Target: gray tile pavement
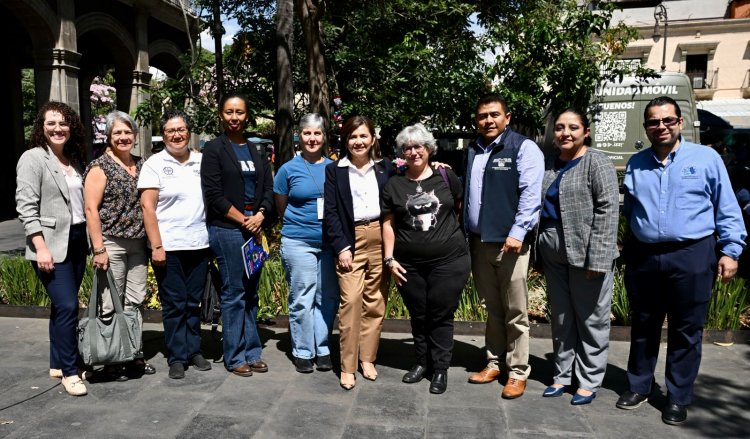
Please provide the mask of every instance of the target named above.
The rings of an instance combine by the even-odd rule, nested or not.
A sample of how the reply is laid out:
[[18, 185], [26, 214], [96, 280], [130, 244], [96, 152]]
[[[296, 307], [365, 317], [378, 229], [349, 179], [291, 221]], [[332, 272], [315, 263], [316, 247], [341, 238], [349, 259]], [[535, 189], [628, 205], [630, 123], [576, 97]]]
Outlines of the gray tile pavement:
[[[465, 382], [469, 372], [482, 368], [482, 336], [457, 336], [447, 392], [441, 396], [428, 394], [428, 381], [406, 386], [399, 380], [412, 361], [412, 344], [408, 334], [384, 333], [378, 362], [379, 378], [375, 383], [358, 376], [356, 388], [348, 393], [339, 387], [336, 372], [296, 374], [289, 358], [290, 346], [287, 330], [263, 328], [264, 356], [271, 371], [248, 378], [233, 377], [218, 363], [208, 373], [188, 369], [185, 380], [168, 379], [160, 324], [146, 324], [144, 334], [146, 356], [157, 368], [157, 374], [124, 382], [89, 382], [89, 396], [78, 398], [68, 396], [59, 384], [47, 377], [48, 359], [47, 319], [0, 318], [0, 438], [213, 438], [236, 437], [269, 438], [501, 438], [573, 437], [596, 438], [721, 438], [748, 437], [750, 398], [750, 345], [742, 344], [725, 347], [704, 343], [704, 359], [696, 387], [696, 399], [689, 412], [688, 422], [680, 428], [666, 425], [660, 421], [660, 409], [665, 401], [663, 382], [663, 347], [656, 378], [660, 386], [651, 402], [632, 412], [614, 408], [618, 394], [624, 390], [628, 342], [612, 342], [606, 380], [593, 405], [573, 408], [569, 403], [571, 394], [549, 400], [540, 396], [551, 374], [551, 340], [531, 339], [532, 373], [525, 396], [511, 402], [500, 398], [501, 387], [496, 383], [476, 386]], [[204, 329], [204, 350], [208, 356], [216, 355], [218, 346]]]

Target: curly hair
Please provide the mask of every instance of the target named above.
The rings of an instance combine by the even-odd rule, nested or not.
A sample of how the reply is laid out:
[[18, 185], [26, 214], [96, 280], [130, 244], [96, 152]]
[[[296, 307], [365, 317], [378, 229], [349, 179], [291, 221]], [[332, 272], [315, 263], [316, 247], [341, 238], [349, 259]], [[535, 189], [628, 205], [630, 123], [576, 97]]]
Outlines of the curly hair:
[[79, 116], [69, 105], [60, 102], [50, 101], [41, 106], [35, 118], [32, 128], [29, 144], [29, 149], [36, 147], [48, 148], [47, 140], [44, 134], [44, 125], [46, 113], [50, 111], [60, 113], [68, 124], [70, 128], [70, 137], [63, 149], [63, 153], [70, 159], [77, 162], [80, 165], [84, 164], [86, 155], [85, 146], [85, 141], [83, 125]]

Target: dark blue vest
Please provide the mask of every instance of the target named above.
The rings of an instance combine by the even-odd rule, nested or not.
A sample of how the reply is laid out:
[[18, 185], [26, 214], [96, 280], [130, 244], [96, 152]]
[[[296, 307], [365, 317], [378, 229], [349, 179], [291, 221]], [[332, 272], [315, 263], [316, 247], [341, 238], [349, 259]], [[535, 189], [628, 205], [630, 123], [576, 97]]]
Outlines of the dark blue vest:
[[[498, 143], [490, 153], [483, 178], [483, 186], [480, 215], [481, 242], [504, 243], [514, 223], [520, 197], [519, 182], [520, 174], [517, 167], [517, 158], [522, 143], [528, 138], [511, 130], [508, 126]], [[471, 175], [474, 158], [479, 147], [476, 143], [472, 143], [468, 148], [465, 199], [468, 200]], [[465, 206], [464, 215], [468, 213]]]

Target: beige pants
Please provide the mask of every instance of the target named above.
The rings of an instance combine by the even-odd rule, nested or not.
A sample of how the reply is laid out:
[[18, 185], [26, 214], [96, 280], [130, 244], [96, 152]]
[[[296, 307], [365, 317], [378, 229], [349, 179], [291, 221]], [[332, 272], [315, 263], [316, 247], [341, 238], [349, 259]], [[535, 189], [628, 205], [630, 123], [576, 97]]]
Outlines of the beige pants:
[[341, 371], [345, 373], [356, 373], [359, 361], [374, 362], [376, 358], [385, 310], [390, 277], [383, 275], [381, 226], [377, 221], [369, 224], [355, 227], [355, 248], [351, 272], [344, 272], [337, 266], [341, 297], [339, 312], [340, 347], [341, 357]]
[[[104, 244], [107, 249], [110, 269], [114, 277], [117, 288], [125, 310], [134, 309], [140, 310], [147, 294], [147, 252], [145, 239], [136, 239], [118, 238], [110, 236], [104, 236]], [[114, 308], [106, 277], [102, 277], [99, 282], [104, 287], [100, 288], [102, 301], [101, 314], [105, 319], [114, 312]], [[142, 358], [142, 352], [137, 354], [135, 358]]]
[[530, 256], [528, 245], [524, 244], [521, 254], [506, 254], [501, 251], [502, 244], [492, 243], [482, 243], [476, 235], [471, 235], [470, 242], [473, 276], [478, 293], [488, 313], [485, 338], [488, 367], [495, 369], [507, 369], [511, 378], [526, 380], [530, 374], [529, 355], [529, 335], [527, 275]]

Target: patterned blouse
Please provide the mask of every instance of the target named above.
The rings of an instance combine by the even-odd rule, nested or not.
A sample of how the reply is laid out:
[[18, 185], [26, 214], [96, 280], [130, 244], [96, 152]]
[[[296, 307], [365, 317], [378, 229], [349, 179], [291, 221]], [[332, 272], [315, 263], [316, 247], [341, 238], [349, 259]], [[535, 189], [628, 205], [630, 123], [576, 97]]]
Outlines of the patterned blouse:
[[84, 177], [84, 181], [89, 171], [96, 166], [101, 168], [107, 179], [103, 197], [99, 211], [101, 222], [102, 234], [113, 237], [135, 239], [144, 237], [145, 233], [137, 183], [143, 162], [141, 157], [131, 156], [136, 164], [136, 175], [132, 176], [108, 154], [106, 152], [91, 162], [87, 168]]

